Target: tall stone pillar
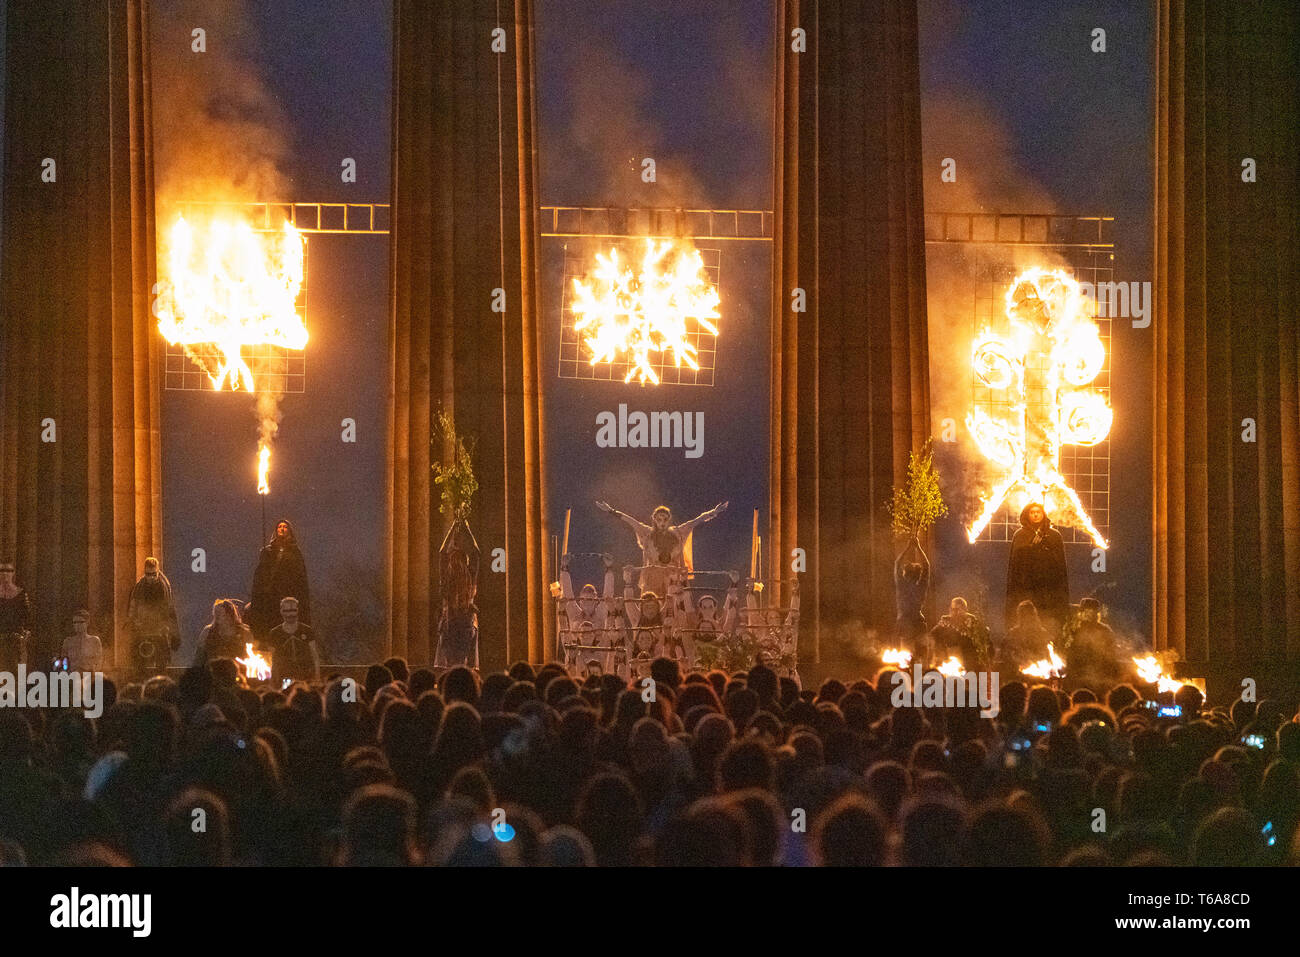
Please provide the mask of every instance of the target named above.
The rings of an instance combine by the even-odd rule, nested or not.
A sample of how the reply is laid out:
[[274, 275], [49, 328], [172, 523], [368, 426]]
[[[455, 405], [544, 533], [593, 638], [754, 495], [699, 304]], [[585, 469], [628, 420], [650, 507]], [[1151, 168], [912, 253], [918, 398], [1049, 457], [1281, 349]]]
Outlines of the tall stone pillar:
[[126, 663], [126, 601], [146, 555], [161, 556], [161, 476], [159, 427], [162, 340], [154, 332], [149, 300], [155, 273], [148, 0], [51, 0], [40, 4], [7, 4], [3, 285], [3, 343], [0, 347], [3, 420], [0, 444], [0, 553], [17, 561], [20, 580], [34, 596], [42, 656], [65, 634], [71, 612], [85, 604], [100, 635], [114, 641], [116, 663]]
[[[483, 667], [498, 668], [515, 659], [541, 660], [553, 652], [554, 626], [548, 611], [543, 561], [547, 531], [544, 507], [540, 348], [537, 302], [536, 154], [532, 0], [394, 0], [394, 38], [392, 284], [390, 443], [389, 455], [391, 648], [419, 664], [427, 661], [440, 610], [436, 554], [450, 521], [443, 516], [429, 466], [444, 453], [430, 448], [431, 426], [440, 407], [452, 415], [458, 431], [474, 440], [479, 493], [469, 522], [485, 555], [479, 579], [480, 644]], [[492, 550], [504, 549], [505, 572], [493, 572]]]
[[[788, 577], [791, 549], [801, 546], [808, 556], [803, 618], [809, 638], [800, 654], [818, 659], [822, 652], [821, 632], [856, 620], [869, 627], [893, 627], [892, 540], [886, 506], [893, 485], [905, 477], [909, 451], [920, 448], [930, 431], [921, 155], [918, 35], [913, 0], [780, 0], [777, 22], [774, 293], [771, 470], [772, 576]], [[806, 295], [806, 312], [791, 307], [796, 288]], [[805, 31], [806, 51], [796, 52], [795, 28]]]
[[1175, 649], [1191, 660], [1247, 664], [1300, 656], [1300, 339], [1297, 311], [1298, 251], [1300, 84], [1300, 8], [1286, 0], [1243, 4], [1158, 0], [1156, 138], [1154, 421], [1154, 639], [1157, 647]]

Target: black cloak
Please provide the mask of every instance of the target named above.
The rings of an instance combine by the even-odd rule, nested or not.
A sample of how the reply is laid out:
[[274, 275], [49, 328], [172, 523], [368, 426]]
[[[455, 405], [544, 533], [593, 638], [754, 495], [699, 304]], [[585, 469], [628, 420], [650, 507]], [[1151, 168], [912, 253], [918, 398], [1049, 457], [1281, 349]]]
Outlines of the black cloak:
[[1022, 510], [1020, 517], [1021, 528], [1017, 531], [1012, 541], [1008, 574], [1005, 613], [1006, 627], [1010, 628], [1016, 621], [1016, 613], [1019, 603], [1024, 600], [1032, 601], [1048, 629], [1056, 632], [1066, 620], [1069, 610], [1068, 576], [1062, 535], [1052, 525], [1045, 512], [1043, 521], [1037, 526], [1031, 525], [1027, 516], [1033, 502]]
[[261, 549], [253, 580], [251, 601], [245, 613], [245, 621], [259, 638], [265, 637], [280, 621], [279, 605], [283, 598], [292, 597], [299, 601], [299, 620], [306, 624], [311, 624], [309, 589], [305, 563], [291, 523], [281, 519], [275, 527], [282, 523], [289, 526], [287, 541], [280, 544], [273, 535], [271, 541]]

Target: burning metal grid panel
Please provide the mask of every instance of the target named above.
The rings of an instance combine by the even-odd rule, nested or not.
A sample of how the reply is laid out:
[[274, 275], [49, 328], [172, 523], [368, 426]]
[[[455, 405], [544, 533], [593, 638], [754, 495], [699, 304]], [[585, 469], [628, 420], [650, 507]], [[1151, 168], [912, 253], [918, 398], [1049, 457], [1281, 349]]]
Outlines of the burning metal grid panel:
[[[270, 344], [241, 348], [241, 355], [252, 371], [256, 392], [268, 391], [283, 393], [305, 393], [306, 358], [304, 353], [291, 351]], [[164, 385], [166, 389], [180, 391], [214, 391], [211, 380], [199, 365], [187, 355], [183, 346], [166, 344]], [[207, 365], [214, 367], [221, 365], [221, 353], [215, 344], [205, 343], [189, 347]]]
[[[306, 353], [267, 344], [243, 346], [239, 353], [253, 374], [255, 391], [283, 393], [306, 393]], [[164, 389], [176, 391], [215, 391], [203, 367], [220, 367], [222, 358], [221, 351], [215, 343], [192, 344], [188, 349], [202, 361], [202, 366], [187, 354], [185, 345], [165, 343]], [[309, 242], [303, 241], [303, 280], [297, 301], [299, 314], [305, 318], [308, 282]]]
[[[1084, 509], [1101, 535], [1109, 540], [1110, 486], [1110, 435], [1095, 446], [1061, 445], [1060, 473], [1077, 493]], [[973, 312], [972, 339], [985, 329], [1006, 336], [1010, 331], [1010, 323], [1005, 314], [1005, 295], [1011, 281], [1023, 270], [1008, 266], [991, 267], [974, 278], [976, 288]], [[1112, 282], [1114, 253], [1100, 250], [1080, 250], [1070, 253], [1065, 268], [1076, 281], [1096, 284]], [[1010, 414], [1013, 403], [1005, 391], [988, 388], [972, 370], [973, 403], [993, 418], [1002, 419]], [[1105, 361], [1099, 374], [1088, 386], [1110, 402], [1112, 357], [1111, 318], [1096, 315], [1095, 307], [1093, 318], [1105, 351]], [[1004, 504], [979, 536], [978, 541], [1009, 542], [1020, 527], [1018, 510]], [[1086, 530], [1071, 527], [1060, 527], [1064, 542], [1093, 544]], [[1039, 354], [1034, 361], [1038, 372], [1046, 370], [1047, 356]], [[1025, 396], [1030, 403], [1035, 401], [1033, 393]], [[992, 484], [994, 474], [988, 473], [985, 478]]]
[[[590, 361], [590, 350], [583, 346], [580, 334], [575, 330], [571, 304], [574, 280], [588, 276], [595, 261], [595, 249], [585, 256], [582, 244], [566, 244], [562, 287], [561, 330], [558, 374], [560, 378], [602, 381], [623, 381], [633, 366], [628, 361], [604, 362], [593, 365]], [[651, 363], [662, 384], [713, 386], [715, 379], [717, 338], [697, 325], [686, 337], [696, 351], [697, 371], [686, 365], [679, 367], [668, 360]], [[721, 248], [696, 247], [700, 255], [709, 281], [716, 290], [720, 290]], [[636, 255], [629, 248], [629, 243], [616, 242], [598, 247], [602, 253], [616, 247], [622, 259]], [[721, 335], [721, 319], [713, 319], [713, 323]]]

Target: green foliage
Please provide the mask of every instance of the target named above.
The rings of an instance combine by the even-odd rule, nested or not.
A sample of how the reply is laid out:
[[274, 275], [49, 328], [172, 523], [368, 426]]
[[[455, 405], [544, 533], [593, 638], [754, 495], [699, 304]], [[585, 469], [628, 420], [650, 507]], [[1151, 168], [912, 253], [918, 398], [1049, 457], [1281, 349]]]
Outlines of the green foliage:
[[903, 485], [894, 487], [892, 500], [888, 505], [894, 532], [904, 538], [920, 537], [934, 522], [948, 514], [948, 509], [943, 500], [940, 488], [939, 476], [933, 464], [932, 440], [927, 440], [920, 453], [910, 452], [906, 480]]
[[450, 449], [450, 461], [445, 463], [437, 457], [432, 466], [435, 484], [441, 489], [441, 513], [455, 519], [466, 520], [470, 511], [472, 500], [479, 487], [473, 468], [473, 442], [456, 433], [454, 419], [444, 410], [438, 410], [432, 443], [436, 449]]
[[696, 642], [696, 667], [705, 670], [719, 669], [730, 674], [740, 671], [746, 671], [760, 660], [779, 671], [796, 667], [796, 655], [791, 652], [780, 652], [778, 641], [763, 642], [753, 632], [745, 631], [736, 634], [720, 635], [714, 640]]

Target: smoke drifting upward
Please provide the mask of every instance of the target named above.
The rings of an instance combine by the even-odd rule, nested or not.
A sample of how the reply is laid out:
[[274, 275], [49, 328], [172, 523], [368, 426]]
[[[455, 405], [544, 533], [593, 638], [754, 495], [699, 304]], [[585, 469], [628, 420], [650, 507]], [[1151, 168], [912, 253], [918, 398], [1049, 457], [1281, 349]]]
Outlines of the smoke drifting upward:
[[[1035, 265], [1051, 268], [1067, 264], [1050, 249], [988, 244], [927, 244], [927, 302], [931, 375], [932, 420], [940, 430], [947, 418], [957, 423], [958, 442], [938, 444], [946, 479], [944, 493], [955, 518], [964, 525], [975, 518], [981, 507], [980, 478], [985, 464], [967, 434], [963, 420], [973, 400], [971, 350], [977, 291], [989, 289], [988, 279], [1010, 265], [1017, 272]], [[925, 213], [1051, 214], [1061, 212], [1052, 197], [1017, 161], [1015, 145], [1007, 130], [982, 103], [949, 92], [923, 97], [922, 145]], [[955, 160], [955, 182], [942, 182], [943, 163]], [[927, 239], [934, 224], [928, 220]], [[1004, 288], [996, 286], [999, 301]]]
[[289, 152], [285, 117], [249, 52], [255, 49], [256, 37], [244, 0], [175, 0], [152, 8], [153, 103], [156, 188], [160, 216], [169, 211], [163, 208], [187, 200], [258, 201], [282, 199], [285, 179], [279, 166]]
[[[539, 64], [542, 118], [539, 156], [543, 203], [586, 205], [767, 209], [771, 202], [772, 61], [767, 49], [770, 31], [765, 23], [756, 25], [749, 10], [718, 3], [700, 32], [692, 35], [693, 58], [682, 55], [682, 21], [666, 11], [644, 11], [644, 47], [634, 50], [612, 32], [609, 24], [594, 25], [572, 51], [547, 43], [552, 59]], [[642, 180], [644, 159], [655, 160], [655, 181]], [[700, 163], [701, 155], [713, 157], [710, 163]], [[563, 4], [552, 15], [563, 16]], [[665, 69], [668, 60], [678, 68]]]

